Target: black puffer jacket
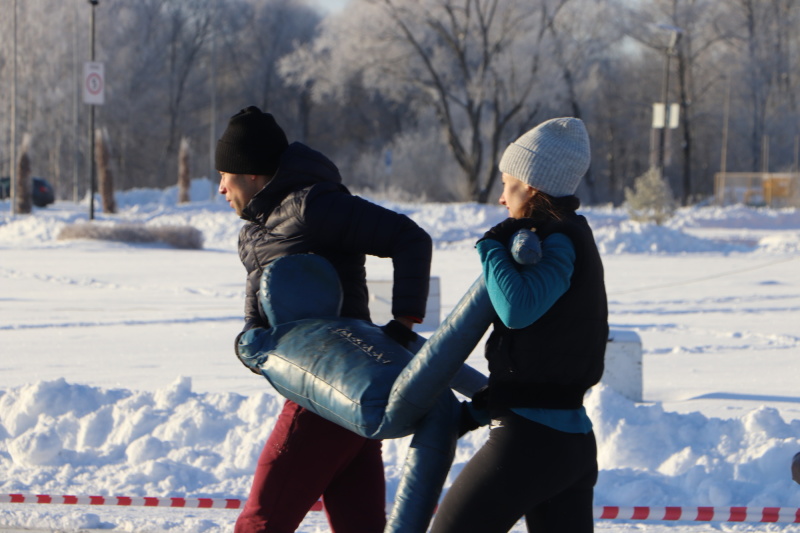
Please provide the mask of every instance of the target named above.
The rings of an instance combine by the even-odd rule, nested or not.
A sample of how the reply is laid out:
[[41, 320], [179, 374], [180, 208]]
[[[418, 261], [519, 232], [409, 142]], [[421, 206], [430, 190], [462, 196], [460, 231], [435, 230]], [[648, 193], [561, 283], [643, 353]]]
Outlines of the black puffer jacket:
[[276, 176], [250, 200], [241, 217], [249, 222], [241, 229], [239, 240], [239, 255], [248, 273], [245, 308], [245, 329], [270, 326], [258, 303], [259, 280], [265, 266], [275, 259], [289, 254], [314, 253], [327, 258], [335, 267], [342, 283], [344, 295], [341, 316], [370, 320], [366, 282], [365, 255], [393, 258], [394, 282], [392, 309], [394, 316], [424, 317], [428, 291], [432, 246], [430, 236], [409, 218], [352, 195], [341, 182], [341, 177], [335, 165], [324, 155], [300, 143], [292, 143], [282, 155]]

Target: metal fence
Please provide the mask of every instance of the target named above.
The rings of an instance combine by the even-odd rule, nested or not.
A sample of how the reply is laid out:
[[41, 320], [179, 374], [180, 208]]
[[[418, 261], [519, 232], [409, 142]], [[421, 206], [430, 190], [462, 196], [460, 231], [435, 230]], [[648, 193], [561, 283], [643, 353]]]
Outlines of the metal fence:
[[773, 173], [767, 172], [728, 172], [715, 174], [715, 200], [718, 205], [745, 204], [743, 205], [778, 207], [800, 207], [800, 188], [798, 184], [800, 180], [800, 173], [796, 172]]

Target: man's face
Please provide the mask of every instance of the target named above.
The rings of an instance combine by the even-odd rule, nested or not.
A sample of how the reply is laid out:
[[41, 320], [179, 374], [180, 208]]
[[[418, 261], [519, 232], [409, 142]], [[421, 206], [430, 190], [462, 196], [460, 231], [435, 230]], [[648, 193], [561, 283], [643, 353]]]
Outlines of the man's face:
[[220, 194], [224, 195], [229, 204], [236, 212], [241, 217], [243, 210], [254, 196], [263, 188], [266, 183], [266, 177], [262, 176], [241, 174], [233, 174], [225, 172], [220, 172], [220, 182], [218, 190]]

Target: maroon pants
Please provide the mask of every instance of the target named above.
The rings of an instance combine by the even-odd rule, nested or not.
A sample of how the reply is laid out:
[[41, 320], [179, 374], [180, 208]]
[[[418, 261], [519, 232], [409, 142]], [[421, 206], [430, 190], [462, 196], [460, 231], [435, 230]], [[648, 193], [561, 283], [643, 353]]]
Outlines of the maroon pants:
[[380, 441], [361, 437], [287, 400], [275, 426], [259, 458], [250, 494], [244, 508], [235, 525], [235, 533], [294, 533], [313, 504], [322, 497], [332, 533], [381, 533], [385, 525], [385, 483]]

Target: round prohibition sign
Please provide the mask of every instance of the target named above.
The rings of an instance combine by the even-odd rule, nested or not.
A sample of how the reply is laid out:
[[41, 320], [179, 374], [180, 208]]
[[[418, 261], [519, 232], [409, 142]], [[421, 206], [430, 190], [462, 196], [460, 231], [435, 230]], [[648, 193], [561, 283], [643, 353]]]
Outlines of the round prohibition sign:
[[98, 95], [102, 92], [103, 86], [103, 80], [101, 76], [97, 73], [90, 73], [86, 78], [86, 88], [89, 93], [94, 96]]

